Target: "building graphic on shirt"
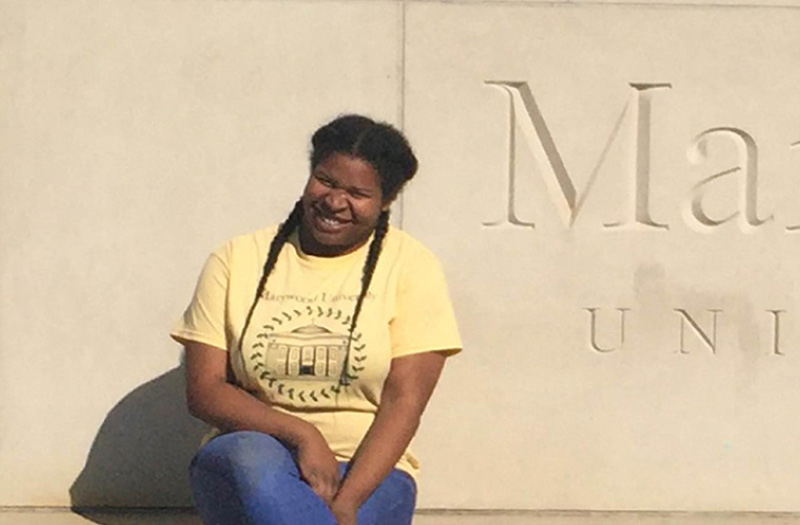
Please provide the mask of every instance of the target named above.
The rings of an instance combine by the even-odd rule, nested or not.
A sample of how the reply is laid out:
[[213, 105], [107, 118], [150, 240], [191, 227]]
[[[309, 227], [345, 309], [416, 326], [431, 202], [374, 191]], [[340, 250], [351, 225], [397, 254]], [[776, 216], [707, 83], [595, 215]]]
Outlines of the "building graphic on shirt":
[[294, 329], [290, 332], [272, 333], [267, 337], [266, 360], [266, 367], [276, 379], [289, 378], [301, 378], [307, 380], [328, 380], [332, 378], [339, 379], [347, 348], [347, 335], [334, 333], [324, 327], [312, 324]]
[[[250, 377], [258, 379], [260, 383], [275, 395], [285, 397], [295, 403], [317, 403], [332, 399], [334, 395], [357, 379], [365, 369], [367, 357], [366, 345], [362, 338], [362, 333], [356, 330], [349, 338], [350, 313], [335, 308], [309, 305], [294, 309], [288, 309], [266, 319], [262, 319], [261, 328], [249, 345], [248, 365]], [[343, 384], [339, 384], [342, 377], [348, 380]], [[344, 374], [343, 366], [348, 366]], [[348, 343], [350, 353], [348, 358]]]

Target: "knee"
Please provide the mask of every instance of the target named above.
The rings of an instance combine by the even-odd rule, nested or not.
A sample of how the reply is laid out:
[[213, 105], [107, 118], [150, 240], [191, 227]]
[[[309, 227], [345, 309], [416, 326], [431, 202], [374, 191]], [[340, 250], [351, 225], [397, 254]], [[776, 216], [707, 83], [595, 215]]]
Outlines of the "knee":
[[358, 514], [358, 523], [386, 525], [407, 525], [411, 523], [415, 506], [416, 494], [416, 486], [414, 480], [404, 472], [394, 469], [375, 490], [361, 507]]
[[212, 473], [225, 478], [237, 485], [271, 477], [277, 474], [296, 472], [296, 467], [291, 454], [284, 444], [272, 436], [258, 432], [248, 431], [241, 431], [225, 434], [214, 438], [199, 450], [191, 463], [190, 472], [193, 477], [201, 473]]
[[406, 473], [396, 469], [387, 476], [384, 484], [387, 492], [382, 497], [389, 500], [384, 508], [381, 519], [376, 522], [380, 524], [403, 525], [411, 525], [416, 502], [416, 485], [413, 479]]
[[416, 483], [410, 475], [395, 468], [387, 477], [387, 484], [390, 490], [394, 495], [394, 507], [392, 511], [413, 514], [416, 503], [416, 496], [417, 492]]

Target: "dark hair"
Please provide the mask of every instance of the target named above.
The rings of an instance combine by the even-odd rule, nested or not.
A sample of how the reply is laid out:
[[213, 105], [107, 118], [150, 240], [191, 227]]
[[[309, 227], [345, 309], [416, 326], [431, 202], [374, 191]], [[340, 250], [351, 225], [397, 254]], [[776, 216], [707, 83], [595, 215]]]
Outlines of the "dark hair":
[[[416, 172], [418, 163], [404, 135], [389, 124], [378, 122], [360, 115], [345, 115], [337, 118], [318, 129], [312, 137], [311, 170], [333, 153], [345, 154], [365, 161], [372, 165], [379, 176], [383, 200], [394, 198], [403, 186]], [[347, 348], [339, 380], [339, 386], [345, 386], [358, 377], [348, 372], [350, 348], [354, 332], [381, 250], [383, 240], [389, 228], [389, 210], [384, 210], [379, 216], [362, 271], [361, 288], [350, 323]], [[248, 312], [239, 341], [239, 350], [241, 354], [243, 340], [258, 302], [264, 291], [267, 279], [276, 263], [279, 253], [291, 234], [301, 223], [303, 210], [302, 201], [298, 200], [289, 216], [280, 226], [270, 245], [266, 261], [257, 288], [254, 300]]]
[[380, 176], [380, 185], [384, 199], [393, 198], [406, 182], [412, 178], [417, 171], [418, 163], [404, 135], [389, 124], [374, 121], [361, 115], [344, 115], [319, 128], [312, 137], [311, 165], [312, 169], [333, 153], [345, 154], [368, 162]]

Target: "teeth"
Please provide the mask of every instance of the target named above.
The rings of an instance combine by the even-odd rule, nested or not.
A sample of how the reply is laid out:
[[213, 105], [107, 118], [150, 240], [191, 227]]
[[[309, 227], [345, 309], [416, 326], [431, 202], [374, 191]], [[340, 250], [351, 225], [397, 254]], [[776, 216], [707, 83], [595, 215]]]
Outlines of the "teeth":
[[321, 217], [322, 222], [323, 222], [330, 225], [335, 226], [342, 224], [343, 222], [336, 219], [325, 217]]

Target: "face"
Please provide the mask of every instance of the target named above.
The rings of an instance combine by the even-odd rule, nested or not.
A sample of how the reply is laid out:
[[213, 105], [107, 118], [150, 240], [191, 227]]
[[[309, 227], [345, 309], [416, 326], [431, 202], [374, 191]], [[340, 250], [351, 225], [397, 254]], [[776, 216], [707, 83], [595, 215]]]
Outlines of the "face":
[[303, 250], [307, 253], [320, 256], [337, 256], [354, 251], [366, 242], [376, 226], [381, 211], [389, 206], [389, 202], [385, 202], [381, 191], [379, 175], [369, 162], [344, 154], [333, 153], [313, 168], [302, 197], [303, 217], [300, 229], [300, 239]]

